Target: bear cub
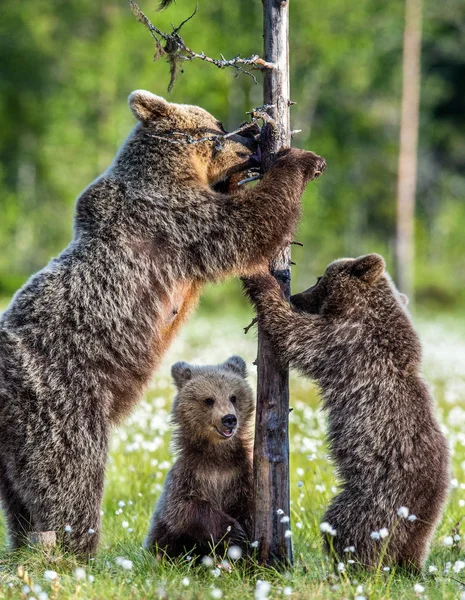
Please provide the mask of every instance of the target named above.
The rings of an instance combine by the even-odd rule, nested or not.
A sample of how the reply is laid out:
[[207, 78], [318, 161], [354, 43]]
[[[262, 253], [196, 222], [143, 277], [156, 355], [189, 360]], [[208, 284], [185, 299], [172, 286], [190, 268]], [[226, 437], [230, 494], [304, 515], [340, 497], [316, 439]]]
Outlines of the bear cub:
[[174, 364], [171, 372], [178, 391], [172, 407], [173, 443], [177, 458], [167, 476], [164, 489], [155, 509], [145, 546], [154, 552], [163, 551], [171, 558], [191, 551], [200, 556], [208, 555], [218, 545], [222, 551], [226, 545], [240, 545], [251, 536], [253, 480], [252, 461], [252, 427], [254, 412], [254, 395], [246, 380], [247, 374], [244, 359], [233, 356], [223, 363], [213, 366], [195, 366], [182, 362]]
[[290, 298], [292, 306], [282, 298], [276, 281], [270, 274], [260, 274], [245, 282], [246, 291], [256, 306], [259, 322], [278, 349], [283, 359], [319, 384], [329, 420], [328, 432], [330, 451], [340, 479], [341, 490], [327, 509], [322, 527], [328, 552], [331, 547], [338, 560], [353, 559], [359, 566], [376, 567], [379, 562], [398, 565], [417, 570], [423, 566], [431, 539], [445, 503], [449, 484], [449, 464], [448, 447], [435, 416], [430, 392], [420, 373], [421, 346], [406, 309], [405, 296], [399, 293], [386, 273], [384, 259], [374, 253], [354, 259], [340, 259], [330, 264], [314, 286]]

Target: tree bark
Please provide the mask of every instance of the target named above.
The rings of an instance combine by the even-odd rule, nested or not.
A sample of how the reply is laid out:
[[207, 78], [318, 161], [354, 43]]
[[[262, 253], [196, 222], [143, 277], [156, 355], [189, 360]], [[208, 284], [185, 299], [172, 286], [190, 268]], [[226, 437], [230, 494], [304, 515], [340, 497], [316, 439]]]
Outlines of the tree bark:
[[421, 56], [421, 33], [422, 9], [421, 0], [405, 0], [405, 21], [403, 59], [403, 80], [398, 173], [397, 199], [396, 246], [396, 279], [400, 290], [408, 295], [413, 302], [414, 280], [414, 222], [417, 170], [417, 154], [418, 144]]
[[[290, 516], [289, 451], [288, 420], [289, 416], [289, 373], [287, 367], [283, 368], [268, 337], [259, 328], [257, 362], [258, 374], [256, 425], [254, 452], [254, 481], [255, 521], [254, 538], [258, 543], [258, 559], [262, 564], [292, 564], [292, 548], [291, 537], [286, 533], [290, 528], [290, 522], [282, 518]], [[262, 150], [264, 169], [268, 168], [281, 148], [290, 146], [289, 101], [289, 50], [288, 45], [289, 23], [289, 0], [262, 0], [264, 19], [264, 59], [274, 64], [274, 68], [266, 71], [264, 78], [264, 103], [273, 106], [269, 111], [277, 126], [265, 125], [262, 140]], [[290, 295], [290, 250], [286, 249], [272, 261], [271, 270], [288, 300]]]

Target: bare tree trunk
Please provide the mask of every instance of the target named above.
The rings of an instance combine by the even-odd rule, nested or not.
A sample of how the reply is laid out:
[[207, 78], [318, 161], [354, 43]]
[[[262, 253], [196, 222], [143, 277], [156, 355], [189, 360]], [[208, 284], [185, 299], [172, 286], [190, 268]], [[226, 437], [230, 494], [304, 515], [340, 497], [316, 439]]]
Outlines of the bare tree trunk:
[[[254, 456], [255, 540], [259, 542], [258, 555], [260, 562], [268, 564], [292, 564], [292, 542], [288, 532], [290, 523], [286, 518], [290, 512], [288, 419], [289, 415], [289, 383], [288, 368], [281, 367], [269, 338], [259, 329], [257, 365], [258, 377], [256, 426]], [[289, 22], [289, 0], [262, 0], [264, 15], [264, 59], [274, 64], [276, 68], [265, 71], [264, 86], [264, 103], [274, 106], [268, 111], [276, 123], [276, 128], [266, 125], [263, 137], [262, 150], [265, 170], [270, 165], [275, 155], [282, 147], [290, 146], [289, 102], [289, 53], [288, 44]], [[290, 251], [286, 250], [272, 262], [272, 271], [288, 299], [290, 295]]]
[[397, 201], [396, 248], [396, 277], [399, 288], [413, 300], [414, 258], [414, 222], [417, 168], [417, 152], [418, 144], [421, 55], [421, 30], [422, 12], [421, 0], [405, 0], [405, 20], [403, 62], [403, 80], [398, 173]]

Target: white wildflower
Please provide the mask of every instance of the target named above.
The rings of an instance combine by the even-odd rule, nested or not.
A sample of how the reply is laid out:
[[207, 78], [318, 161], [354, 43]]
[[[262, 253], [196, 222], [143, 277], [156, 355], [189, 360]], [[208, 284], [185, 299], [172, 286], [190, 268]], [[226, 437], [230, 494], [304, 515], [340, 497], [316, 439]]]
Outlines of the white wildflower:
[[230, 559], [234, 560], [238, 560], [242, 555], [242, 551], [240, 547], [235, 545], [232, 545], [228, 550], [228, 555]]
[[189, 578], [186, 577], [182, 579], [182, 584], [184, 587], [188, 587], [190, 583], [190, 582]]
[[378, 531], [372, 531], [370, 535], [371, 539], [375, 540], [379, 540], [380, 539], [380, 535]]
[[218, 568], [214, 568], [216, 569], [212, 569], [211, 572], [214, 577], [219, 577], [221, 573], [220, 569]]
[[271, 585], [268, 581], [258, 580], [256, 586], [254, 595], [255, 599], [256, 600], [263, 600], [267, 598], [271, 589]]
[[123, 521], [121, 524], [122, 528], [128, 528], [129, 526], [129, 522], [127, 521]]
[[278, 515], [284, 515], [284, 511], [281, 509], [277, 509], [277, 511], [276, 511]]
[[453, 540], [452, 536], [446, 536], [443, 541], [443, 545], [447, 547], [449, 547], [453, 545]]
[[292, 588], [289, 586], [287, 586], [283, 588], [283, 595], [286, 596], [291, 596], [292, 592]]
[[355, 551], [355, 547], [353, 546], [349, 546], [344, 549], [345, 554], [346, 553], [354, 553]]
[[459, 484], [457, 478], [452, 478], [450, 482], [450, 486], [453, 490], [454, 489], [458, 488]]
[[116, 564], [121, 567], [125, 570], [131, 570], [133, 567], [133, 562], [130, 560], [123, 557], [118, 557], [114, 560]]
[[434, 565], [430, 565], [428, 569], [429, 574], [430, 573], [433, 573], [438, 571], [438, 568]]
[[292, 537], [292, 531], [288, 529], [288, 530], [285, 531], [284, 536], [287, 539]]
[[412, 522], [417, 520], [417, 519], [416, 515], [412, 514], [411, 513], [408, 517], [408, 521]]
[[288, 523], [290, 521], [290, 517], [285, 515], [286, 516], [282, 516], [280, 520], [281, 523]]
[[402, 518], [407, 518], [409, 514], [409, 510], [407, 507], [403, 506], [401, 506], [397, 511], [397, 515]]
[[254, 542], [250, 542], [252, 543], [250, 544], [252, 548], [258, 548], [259, 544], [259, 541], [252, 541]]
[[211, 591], [211, 594], [212, 598], [216, 599], [220, 599], [222, 597], [223, 593], [221, 589], [217, 588], [213, 588]]
[[77, 580], [81, 580], [86, 578], [86, 572], [84, 568], [77, 567], [73, 572], [74, 575]]
[[64, 528], [64, 531], [67, 533], [71, 533], [72, 531], [72, 527], [70, 525], [66, 525]]
[[209, 556], [204, 556], [201, 561], [202, 563], [205, 567], [209, 567], [213, 566], [214, 562], [212, 558]]
[[417, 582], [414, 586], [414, 591], [418, 594], [422, 594], [424, 591], [424, 586], [418, 583]]
[[339, 562], [337, 566], [337, 570], [342, 573], [343, 572], [345, 571], [345, 567], [344, 563], [340, 562]]
[[89, 528], [88, 531], [89, 534], [95, 534], [95, 530], [93, 528]]
[[52, 581], [58, 578], [58, 575], [56, 571], [50, 570], [46, 570], [44, 573], [44, 578], [50, 581]]
[[125, 501], [121, 500], [118, 502], [118, 506], [121, 508], [122, 508], [126, 505]]
[[460, 573], [465, 567], [465, 562], [461, 560], [459, 560], [454, 563], [453, 570], [456, 573]]
[[295, 525], [298, 529], [302, 529], [303, 525], [301, 522], [297, 522]]
[[461, 540], [461, 536], [459, 534], [455, 534], [453, 538], [454, 542], [457, 542]]
[[388, 529], [387, 528], [383, 528], [379, 530], [379, 535], [381, 539], [384, 539], [388, 537], [389, 533]]

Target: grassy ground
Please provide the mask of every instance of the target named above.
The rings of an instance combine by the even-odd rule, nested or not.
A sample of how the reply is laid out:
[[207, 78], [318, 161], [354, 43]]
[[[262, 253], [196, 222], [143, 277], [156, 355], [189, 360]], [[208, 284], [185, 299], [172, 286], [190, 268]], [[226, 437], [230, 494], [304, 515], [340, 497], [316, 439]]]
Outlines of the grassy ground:
[[[33, 549], [10, 555], [5, 549], [3, 521], [0, 521], [0, 598], [70, 599], [75, 598], [181, 598], [185, 599], [218, 598], [228, 599], [259, 598], [371, 599], [378, 598], [406, 599], [418, 597], [444, 599], [460, 598], [462, 586], [459, 581], [465, 579], [465, 553], [458, 538], [454, 541], [447, 537], [461, 534], [459, 523], [465, 514], [465, 405], [465, 328], [453, 322], [431, 322], [420, 324], [425, 350], [424, 371], [434, 390], [438, 403], [438, 412], [449, 440], [453, 456], [453, 471], [450, 501], [435, 539], [424, 576], [412, 578], [390, 570], [358, 575], [356, 581], [343, 572], [338, 578], [329, 574], [328, 564], [321, 550], [319, 524], [324, 509], [335, 490], [336, 481], [326, 455], [324, 415], [319, 411], [316, 390], [310, 383], [293, 375], [292, 380], [291, 446], [292, 452], [292, 525], [296, 566], [289, 572], [280, 573], [237, 561], [227, 560], [222, 564], [194, 566], [189, 560], [157, 563], [153, 557], [141, 549], [149, 518], [172, 460], [169, 450], [168, 416], [173, 390], [169, 376], [169, 364], [180, 359], [202, 363], [217, 362], [234, 353], [241, 354], [251, 365], [255, 351], [254, 335], [243, 336], [241, 328], [248, 320], [209, 319], [197, 316], [191, 322], [171, 350], [151, 388], [124, 427], [114, 433], [103, 510], [103, 536], [98, 555], [87, 565], [77, 565], [71, 557], [56, 552], [46, 556]], [[255, 385], [255, 372], [250, 376]]]

